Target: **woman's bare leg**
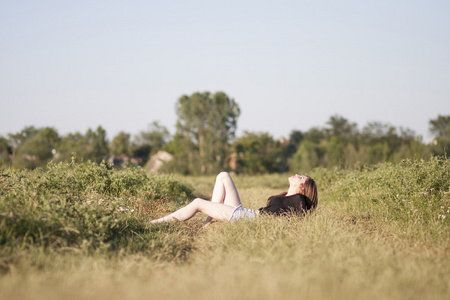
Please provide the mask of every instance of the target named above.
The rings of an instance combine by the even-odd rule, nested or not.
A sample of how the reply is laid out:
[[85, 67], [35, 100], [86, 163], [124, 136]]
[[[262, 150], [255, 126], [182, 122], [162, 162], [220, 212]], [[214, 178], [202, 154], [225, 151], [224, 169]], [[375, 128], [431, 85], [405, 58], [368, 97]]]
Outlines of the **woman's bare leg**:
[[[241, 205], [241, 201], [236, 187], [229, 173], [225, 172], [222, 172], [217, 175], [216, 180], [211, 199], [211, 202], [218, 203], [222, 203], [234, 207]], [[214, 217], [209, 214], [205, 221], [205, 225], [211, 222]]]
[[232, 206], [237, 206], [241, 205], [241, 201], [236, 187], [229, 173], [225, 172], [222, 172], [217, 175], [215, 184], [212, 195], [211, 201], [217, 203], [223, 203]]
[[149, 222], [152, 223], [157, 223], [171, 221], [184, 221], [189, 219], [195, 215], [198, 211], [205, 213], [209, 217], [206, 219], [205, 226], [213, 219], [224, 221], [228, 221], [230, 218], [235, 208], [241, 204], [239, 195], [231, 176], [226, 172], [222, 172], [217, 175], [215, 184], [212, 195], [211, 201], [198, 198], [196, 199], [186, 206], [164, 217]]
[[223, 221], [228, 221], [230, 218], [235, 208], [231, 206], [225, 204], [213, 202], [207, 200], [196, 198], [191, 203], [184, 207], [178, 210], [173, 213], [161, 218], [150, 221], [151, 224], [174, 221], [184, 221], [189, 219], [193, 217], [197, 212], [201, 212], [215, 219]]

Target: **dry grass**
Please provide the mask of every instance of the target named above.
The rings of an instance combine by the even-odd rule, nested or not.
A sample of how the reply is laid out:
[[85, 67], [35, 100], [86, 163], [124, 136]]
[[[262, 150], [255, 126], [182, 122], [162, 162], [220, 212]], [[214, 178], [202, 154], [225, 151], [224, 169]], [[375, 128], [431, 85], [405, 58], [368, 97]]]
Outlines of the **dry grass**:
[[[29, 257], [23, 257], [22, 263], [0, 278], [0, 299], [157, 299], [336, 299], [448, 299], [450, 295], [450, 237], [441, 241], [415, 237], [407, 232], [409, 228], [377, 218], [370, 218], [335, 199], [331, 191], [324, 188], [321, 192], [321, 201], [318, 211], [304, 218], [276, 218], [268, 216], [261, 217], [252, 222], [240, 221], [233, 223], [214, 223], [205, 229], [200, 229], [205, 216], [199, 216], [185, 223], [171, 224], [167, 230], [171, 232], [186, 232], [179, 235], [179, 239], [187, 239], [194, 246], [184, 260], [166, 260], [162, 257], [139, 254], [117, 253], [113, 255], [73, 253], [28, 253]], [[256, 208], [263, 206], [268, 195], [279, 193], [284, 181], [283, 176], [273, 176], [269, 186], [266, 178], [237, 178], [236, 183], [239, 189], [245, 207]], [[212, 188], [214, 178], [200, 178], [202, 183], [196, 193], [207, 195]], [[190, 182], [195, 186], [193, 177]]]

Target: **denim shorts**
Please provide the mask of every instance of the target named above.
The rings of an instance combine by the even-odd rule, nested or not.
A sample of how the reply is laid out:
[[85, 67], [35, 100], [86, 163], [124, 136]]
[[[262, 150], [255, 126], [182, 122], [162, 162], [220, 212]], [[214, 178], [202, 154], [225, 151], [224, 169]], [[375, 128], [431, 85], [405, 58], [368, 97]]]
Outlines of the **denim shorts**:
[[250, 209], [246, 209], [241, 206], [243, 205], [238, 205], [240, 206], [236, 207], [231, 216], [229, 220], [231, 222], [243, 219], [248, 220], [253, 220], [257, 215], [255, 211], [255, 210]]

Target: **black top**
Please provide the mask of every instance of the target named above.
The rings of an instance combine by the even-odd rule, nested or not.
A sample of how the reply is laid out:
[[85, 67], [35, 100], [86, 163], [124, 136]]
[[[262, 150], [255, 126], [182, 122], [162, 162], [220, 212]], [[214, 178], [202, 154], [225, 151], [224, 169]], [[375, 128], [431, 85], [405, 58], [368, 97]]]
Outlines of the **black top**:
[[313, 208], [312, 201], [307, 197], [301, 194], [294, 194], [296, 195], [287, 196], [281, 195], [271, 196], [267, 201], [267, 206], [259, 209], [260, 213], [266, 213], [278, 215], [283, 215], [290, 212], [301, 213], [305, 213]]

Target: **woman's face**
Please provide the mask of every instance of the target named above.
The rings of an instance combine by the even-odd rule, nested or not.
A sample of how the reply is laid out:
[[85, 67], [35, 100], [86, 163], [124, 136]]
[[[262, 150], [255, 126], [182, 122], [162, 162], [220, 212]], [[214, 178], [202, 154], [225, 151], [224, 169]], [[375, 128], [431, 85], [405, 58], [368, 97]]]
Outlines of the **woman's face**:
[[306, 181], [307, 181], [309, 177], [308, 176], [296, 174], [290, 177], [289, 176], [289, 181], [290, 185], [297, 186], [303, 186]]

